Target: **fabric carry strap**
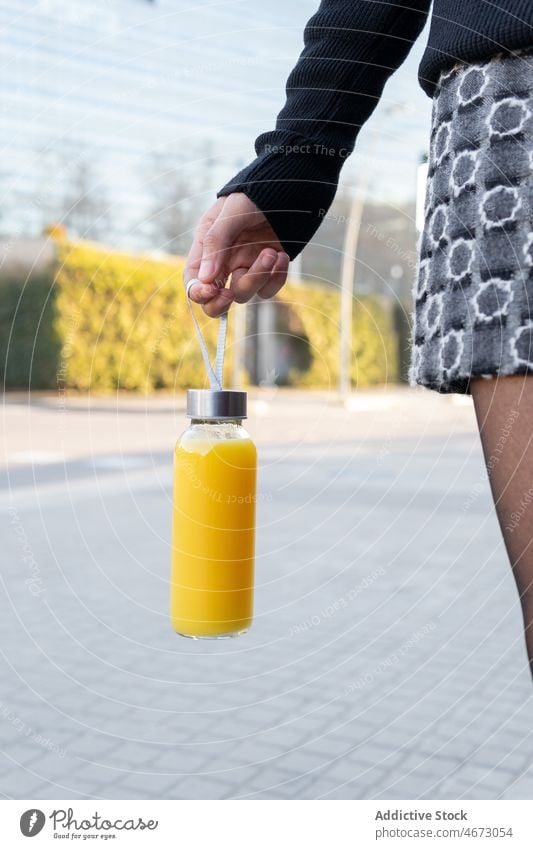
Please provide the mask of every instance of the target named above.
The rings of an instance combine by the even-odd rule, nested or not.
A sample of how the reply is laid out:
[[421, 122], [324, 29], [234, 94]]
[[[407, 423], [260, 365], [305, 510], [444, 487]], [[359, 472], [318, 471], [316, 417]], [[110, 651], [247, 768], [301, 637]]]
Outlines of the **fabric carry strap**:
[[211, 390], [221, 390], [223, 383], [223, 371], [227, 329], [227, 313], [220, 317], [218, 333], [216, 354], [214, 368], [211, 363], [207, 346], [198, 321], [195, 315], [189, 296], [190, 288], [201, 281], [194, 278], [187, 282], [185, 287], [188, 306], [194, 323], [210, 385]]

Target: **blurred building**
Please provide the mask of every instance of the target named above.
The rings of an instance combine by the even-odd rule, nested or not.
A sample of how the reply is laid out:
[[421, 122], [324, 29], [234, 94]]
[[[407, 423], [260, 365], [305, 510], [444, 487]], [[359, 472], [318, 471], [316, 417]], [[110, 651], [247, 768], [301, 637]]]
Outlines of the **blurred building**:
[[[0, 163], [0, 233], [35, 236], [51, 222], [64, 221], [70, 232], [137, 249], [154, 246], [175, 251], [188, 242], [198, 205], [243, 162], [238, 146], [243, 137], [251, 150], [254, 130], [243, 130], [243, 118], [253, 121], [253, 107], [244, 115], [245, 91], [264, 79], [267, 49], [253, 38], [248, 48], [241, 42], [235, 52], [232, 32], [243, 30], [243, 5], [192, 4], [174, 0], [40, 0], [20, 0], [15, 4], [0, 1], [3, 24], [0, 36], [3, 71], [0, 81], [0, 103], [3, 130]], [[278, 39], [282, 46], [301, 39], [296, 29]]]
[[[272, 0], [267, 4], [236, 0], [221, 5], [208, 0], [60, 0], [0, 0], [1, 21], [0, 48], [4, 68], [0, 81], [0, 103], [3, 130], [0, 163], [0, 233], [4, 236], [37, 236], [49, 224], [63, 220], [70, 232], [137, 250], [155, 247], [176, 252], [187, 248], [198, 211], [206, 206], [222, 183], [253, 155], [253, 141], [257, 134], [272, 126], [283, 100], [284, 81], [302, 46], [303, 25], [316, 9], [319, 0]], [[387, 87], [384, 98], [358, 143], [356, 157], [346, 165], [345, 176], [354, 169], [372, 173], [373, 193], [381, 202], [402, 203], [414, 196], [417, 155], [424, 138], [429, 102], [418, 90], [415, 73], [421, 47], [417, 46]]]
[[[415, 217], [415, 202], [399, 204], [386, 204], [367, 198], [363, 206], [357, 249], [357, 258], [354, 277], [354, 295], [378, 294], [386, 296], [403, 303], [409, 302], [416, 268], [418, 238]], [[320, 229], [302, 256], [302, 273], [305, 278], [327, 285], [337, 286], [340, 276], [345, 230], [348, 220], [350, 206], [349, 199], [340, 195], [325, 217]]]

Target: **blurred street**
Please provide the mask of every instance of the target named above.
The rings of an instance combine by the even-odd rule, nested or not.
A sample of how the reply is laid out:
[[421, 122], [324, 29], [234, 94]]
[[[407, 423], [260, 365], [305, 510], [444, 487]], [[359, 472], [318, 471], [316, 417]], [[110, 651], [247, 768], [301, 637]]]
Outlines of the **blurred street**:
[[346, 409], [332, 394], [265, 389], [253, 391], [248, 427], [261, 452], [258, 512], [256, 618], [252, 632], [237, 641], [195, 642], [175, 636], [167, 622], [172, 448], [185, 423], [184, 396], [67, 398], [51, 394], [7, 394], [2, 415], [2, 581], [0, 727], [0, 792], [4, 798], [429, 798], [530, 798], [533, 791], [533, 695], [522, 641], [520, 608], [490, 498], [471, 402], [400, 388], [357, 392]]

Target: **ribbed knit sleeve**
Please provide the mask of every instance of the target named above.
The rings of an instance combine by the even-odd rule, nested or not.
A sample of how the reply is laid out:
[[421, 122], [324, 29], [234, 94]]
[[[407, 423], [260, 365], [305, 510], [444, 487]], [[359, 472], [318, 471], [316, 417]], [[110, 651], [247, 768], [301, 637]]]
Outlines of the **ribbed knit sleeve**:
[[511, 52], [533, 46], [533, 0], [479, 0], [473, 3], [462, 0], [434, 0], [428, 45], [420, 64], [419, 79], [421, 86], [432, 97], [440, 72], [459, 62], [473, 62], [486, 60], [501, 52]]
[[275, 130], [259, 135], [255, 145], [257, 158], [221, 189], [217, 196], [243, 191], [264, 213], [290, 257], [294, 258], [313, 236], [334, 198], [342, 165], [353, 149], [358, 132], [375, 108], [388, 78], [400, 65], [423, 27], [431, 0], [405, 0], [401, 2], [385, 2], [381, 0], [324, 0], [305, 28], [303, 51], [287, 82], [287, 100], [278, 117]]

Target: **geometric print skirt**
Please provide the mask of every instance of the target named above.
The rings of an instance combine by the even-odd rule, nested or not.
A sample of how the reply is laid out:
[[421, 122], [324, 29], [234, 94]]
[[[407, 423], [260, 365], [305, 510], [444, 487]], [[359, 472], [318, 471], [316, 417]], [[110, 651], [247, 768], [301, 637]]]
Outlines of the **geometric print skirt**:
[[468, 393], [472, 378], [533, 373], [533, 49], [511, 55], [502, 53], [480, 64], [460, 64], [441, 75], [434, 97], [423, 232], [420, 240], [419, 261], [414, 297], [413, 342], [410, 381], [441, 392]]

